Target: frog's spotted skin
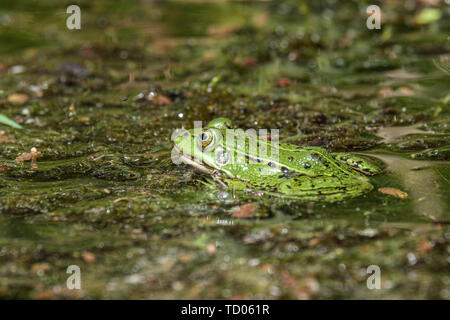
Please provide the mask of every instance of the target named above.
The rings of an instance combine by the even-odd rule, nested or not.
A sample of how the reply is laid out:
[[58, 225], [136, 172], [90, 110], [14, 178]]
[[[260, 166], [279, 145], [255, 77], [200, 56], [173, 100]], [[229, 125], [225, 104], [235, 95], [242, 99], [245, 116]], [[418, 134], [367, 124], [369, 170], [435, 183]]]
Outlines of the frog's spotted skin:
[[[175, 145], [184, 162], [211, 173], [222, 173], [221, 181], [230, 188], [237, 190], [245, 190], [262, 191], [269, 194], [308, 200], [338, 201], [346, 198], [358, 196], [371, 190], [372, 186], [363, 174], [378, 174], [381, 170], [364, 158], [344, 153], [337, 153], [333, 154], [320, 147], [303, 147], [287, 144], [272, 145], [270, 141], [259, 139], [254, 135], [240, 130], [237, 136], [241, 139], [229, 139], [226, 129], [234, 129], [231, 119], [219, 118], [210, 122], [208, 127], [198, 131], [192, 130], [185, 131], [175, 139]], [[278, 151], [277, 161], [267, 156], [262, 156], [258, 153], [249, 151], [254, 144], [256, 138], [258, 145], [267, 145], [267, 154]]]
[[353, 155], [351, 155], [347, 153], [334, 153], [333, 155], [336, 160], [342, 161], [344, 162], [356, 170], [364, 174], [369, 175], [374, 175], [378, 174], [382, 172], [382, 168], [377, 167], [372, 164], [365, 159], [364, 158]]

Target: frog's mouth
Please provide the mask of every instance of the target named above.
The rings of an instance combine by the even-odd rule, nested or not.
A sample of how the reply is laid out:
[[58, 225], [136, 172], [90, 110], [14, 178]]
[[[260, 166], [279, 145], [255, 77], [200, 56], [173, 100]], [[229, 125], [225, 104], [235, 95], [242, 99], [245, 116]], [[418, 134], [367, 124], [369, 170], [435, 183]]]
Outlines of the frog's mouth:
[[194, 159], [190, 156], [186, 156], [175, 144], [173, 151], [174, 150], [175, 154], [173, 153], [172, 152], [172, 157], [176, 157], [177, 162], [180, 162], [191, 166], [204, 173], [211, 174], [213, 173], [213, 168], [206, 165], [206, 164]]

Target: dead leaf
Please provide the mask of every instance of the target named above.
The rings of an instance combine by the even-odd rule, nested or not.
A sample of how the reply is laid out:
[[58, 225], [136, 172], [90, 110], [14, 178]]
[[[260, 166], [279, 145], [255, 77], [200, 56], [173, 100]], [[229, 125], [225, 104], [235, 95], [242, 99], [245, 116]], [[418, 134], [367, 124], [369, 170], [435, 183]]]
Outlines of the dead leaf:
[[276, 81], [276, 86], [279, 87], [286, 87], [291, 85], [292, 83], [290, 79], [286, 78], [281, 78]]
[[419, 247], [418, 252], [420, 253], [424, 253], [431, 250], [433, 248], [433, 244], [427, 240], [425, 239], [421, 239], [419, 243]]
[[237, 29], [235, 26], [213, 26], [208, 29], [208, 34], [214, 36], [226, 36], [235, 33]]
[[381, 88], [378, 93], [380, 94], [379, 95], [386, 98], [386, 97], [405, 96], [412, 96], [414, 95], [414, 91], [411, 89], [407, 87], [401, 87], [396, 90], [392, 90], [392, 89], [388, 87]]
[[211, 243], [212, 244], [208, 244], [207, 247], [207, 253], [211, 256], [215, 255], [217, 250], [216, 245]]
[[51, 268], [50, 264], [43, 262], [45, 263], [37, 263], [32, 265], [31, 270], [32, 272], [36, 273], [40, 271], [47, 271], [51, 269]]
[[440, 0], [417, 0], [417, 2], [424, 5], [435, 6], [439, 6], [439, 4]]
[[396, 91], [401, 95], [406, 96], [410, 96], [414, 95], [414, 91], [411, 89], [407, 87], [401, 87]]
[[387, 97], [392, 96], [393, 92], [392, 88], [386, 87], [379, 90], [379, 95], [383, 97]]
[[421, 75], [419, 74], [407, 71], [404, 69], [396, 69], [398, 70], [394, 70], [386, 72], [386, 76], [390, 78], [397, 79], [416, 79], [421, 77]]
[[251, 217], [256, 209], [257, 208], [255, 204], [250, 203], [241, 206], [234, 210], [233, 214], [232, 215], [233, 218], [247, 218]]
[[83, 252], [81, 256], [85, 262], [90, 263], [92, 263], [96, 261], [96, 255], [91, 252]]
[[184, 254], [179, 257], [179, 260], [184, 263], [188, 263], [192, 261], [194, 258], [194, 256], [189, 254]]
[[78, 119], [81, 120], [79, 121], [85, 124], [88, 124], [90, 120], [90, 118], [88, 117], [82, 117]]
[[8, 65], [4, 63], [0, 63], [0, 72], [6, 71], [9, 67]]
[[249, 58], [245, 58], [243, 64], [246, 67], [254, 66], [258, 65], [258, 60], [253, 58], [247, 57]]
[[28, 95], [19, 93], [13, 93], [15, 94], [10, 94], [7, 99], [7, 101], [13, 104], [23, 104], [28, 101], [29, 98]]
[[153, 92], [152, 92], [147, 96], [147, 100], [150, 102], [161, 105], [168, 105], [172, 104], [172, 103], [171, 99], [159, 93]]
[[407, 193], [395, 188], [387, 187], [383, 187], [385, 188], [380, 188], [377, 190], [381, 193], [389, 195], [403, 199], [405, 199], [409, 196], [408, 195]]
[[36, 299], [40, 300], [45, 299], [49, 299], [53, 297], [54, 295], [53, 291], [51, 290], [44, 290], [36, 293]]
[[262, 12], [255, 14], [252, 18], [252, 22], [255, 27], [260, 28], [266, 25], [268, 20], [269, 20], [269, 14], [266, 12]]

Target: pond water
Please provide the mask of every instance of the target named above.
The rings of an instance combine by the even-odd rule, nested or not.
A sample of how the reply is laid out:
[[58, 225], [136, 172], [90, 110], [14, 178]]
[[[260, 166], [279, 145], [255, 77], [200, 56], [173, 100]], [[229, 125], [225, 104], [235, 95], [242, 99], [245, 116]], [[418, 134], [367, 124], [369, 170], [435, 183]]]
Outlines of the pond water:
[[[450, 299], [450, 228], [450, 120], [449, 41], [449, 6], [443, 1], [405, 1], [375, 2], [381, 9], [381, 29], [367, 29], [367, 1], [135, 1], [78, 1], [81, 12], [81, 30], [66, 28], [66, 6], [57, 1], [2, 1], [0, 5], [0, 113], [23, 126], [20, 130], [0, 123], [0, 297], [34, 299], [89, 298], [150, 299], [239, 299], [420, 298]], [[375, 189], [363, 196], [335, 203], [283, 199], [211, 187], [211, 178], [186, 166], [173, 164], [170, 157], [172, 146], [171, 136], [176, 128], [192, 128], [195, 121], [207, 122], [216, 117], [229, 117], [240, 128], [279, 128], [280, 140], [298, 145], [321, 146], [331, 151], [360, 153], [380, 159], [386, 167], [382, 174], [369, 178]], [[81, 290], [70, 290], [66, 285], [69, 265], [80, 266]], [[372, 265], [380, 267], [381, 289], [369, 289], [367, 268]], [[41, 154], [34, 169], [29, 161], [18, 164], [15, 159], [33, 148]], [[236, 209], [250, 203], [256, 208], [248, 218], [232, 218]], [[378, 188], [393, 188], [408, 193], [406, 199], [379, 192]]]

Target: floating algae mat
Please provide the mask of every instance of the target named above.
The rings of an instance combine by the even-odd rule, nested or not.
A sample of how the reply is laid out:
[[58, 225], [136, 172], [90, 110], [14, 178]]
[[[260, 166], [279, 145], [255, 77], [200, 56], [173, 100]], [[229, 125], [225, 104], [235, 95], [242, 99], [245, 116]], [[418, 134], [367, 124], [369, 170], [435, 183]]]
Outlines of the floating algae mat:
[[[76, 1], [81, 15], [56, 1], [5, 1], [0, 6], [0, 297], [10, 299], [318, 299], [449, 299], [450, 197], [450, 45], [445, 30], [449, 30], [449, 7], [445, 2], [399, 1], [379, 4], [381, 19], [378, 29], [376, 13], [367, 13], [366, 1], [192, 1], [104, 2]], [[213, 134], [229, 128], [219, 120], [206, 130], [211, 119], [231, 119], [235, 128], [255, 129], [260, 140], [291, 146], [292, 150], [309, 150], [300, 160], [294, 152], [280, 155], [280, 164], [248, 155], [245, 159], [252, 162], [224, 178], [229, 149]], [[174, 141], [182, 129], [201, 128], [192, 145], [203, 153], [214, 149], [214, 164], [203, 170], [191, 162], [174, 161]], [[244, 170], [259, 170], [263, 165], [269, 181], [300, 196], [292, 198], [255, 187], [265, 180]], [[362, 175], [362, 159], [368, 159], [381, 170], [374, 175]], [[318, 191], [343, 194], [332, 199], [318, 196]], [[238, 175], [246, 184], [244, 188], [235, 188]], [[347, 155], [343, 163], [329, 155]], [[76, 271], [81, 278], [66, 281]]]

